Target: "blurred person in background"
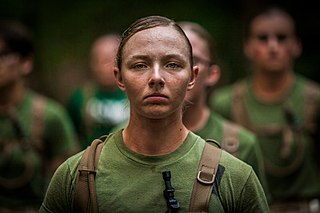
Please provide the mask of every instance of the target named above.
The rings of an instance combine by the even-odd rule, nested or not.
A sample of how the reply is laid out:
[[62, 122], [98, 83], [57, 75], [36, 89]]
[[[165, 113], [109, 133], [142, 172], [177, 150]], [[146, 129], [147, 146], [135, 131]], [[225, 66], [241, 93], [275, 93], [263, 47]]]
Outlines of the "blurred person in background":
[[301, 55], [302, 46], [296, 34], [295, 23], [290, 14], [280, 7], [270, 7], [252, 17], [247, 25], [246, 38], [244, 45], [244, 52], [252, 66], [252, 72], [250, 76], [233, 84], [216, 90], [211, 99], [212, 108], [219, 113], [256, 133], [263, 153], [268, 184], [273, 201], [270, 207], [271, 212], [319, 212], [320, 184], [319, 165], [316, 160], [320, 150], [314, 147], [319, 147], [319, 140], [315, 140], [316, 134], [319, 134], [319, 113], [320, 91], [317, 83], [294, 72], [294, 61]]
[[215, 46], [213, 38], [208, 31], [198, 24], [193, 22], [177, 22], [179, 24], [186, 34], [192, 46], [193, 53], [194, 65], [198, 65], [199, 69], [198, 76], [193, 89], [187, 92], [186, 98], [187, 104], [186, 108], [183, 114], [183, 121], [187, 128], [204, 139], [214, 139], [218, 141], [223, 149], [252, 166], [264, 188], [266, 195], [270, 200], [265, 175], [263, 158], [261, 150], [254, 134], [239, 125], [229, 121], [209, 108], [207, 100], [209, 89], [217, 83], [220, 77], [220, 67], [216, 64], [217, 59]]
[[114, 78], [113, 69], [115, 65], [116, 55], [120, 40], [120, 36], [117, 34], [105, 34], [96, 39], [91, 46], [90, 70], [93, 76], [93, 79], [88, 80], [85, 84], [76, 89], [71, 95], [67, 104], [67, 108], [76, 129], [82, 147], [84, 148], [88, 146], [93, 140], [109, 133], [114, 126], [127, 119], [129, 114], [129, 110], [127, 104], [127, 98], [125, 93], [120, 90], [117, 86]]
[[47, 185], [55, 169], [68, 157], [78, 151], [78, 147], [74, 130], [71, 121], [62, 105], [31, 90], [26, 84], [26, 76], [33, 70], [34, 56], [33, 38], [29, 30], [22, 23], [14, 21], [2, 21], [0, 24], [0, 212], [37, 212], [44, 197]]

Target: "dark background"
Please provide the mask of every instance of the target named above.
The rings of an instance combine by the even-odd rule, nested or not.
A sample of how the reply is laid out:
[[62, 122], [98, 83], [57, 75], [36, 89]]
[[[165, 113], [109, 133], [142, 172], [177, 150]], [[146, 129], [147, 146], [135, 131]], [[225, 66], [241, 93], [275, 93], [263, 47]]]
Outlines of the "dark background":
[[132, 22], [141, 17], [149, 15], [163, 15], [178, 21], [195, 21], [202, 25], [212, 34], [216, 41], [220, 64], [222, 68], [222, 78], [218, 86], [232, 82], [248, 73], [247, 64], [242, 52], [242, 33], [245, 19], [249, 14], [265, 5], [272, 4], [280, 5], [289, 11], [296, 21], [297, 27], [303, 46], [303, 53], [296, 63], [296, 72], [301, 73], [319, 82], [318, 72], [320, 71], [320, 45], [319, 41], [320, 35], [320, 13], [315, 1], [297, 0], [272, 1], [264, 0], [196, 0], [192, 1], [184, 0], [163, 0], [159, 1], [137, 0], [78, 0], [52, 1], [0, 0], [0, 19], [13, 19], [21, 21], [29, 27], [34, 34], [36, 50], [35, 58], [36, 62], [34, 70], [29, 80], [31, 87], [40, 92], [64, 103], [72, 90], [83, 82], [88, 76], [88, 62], [90, 45], [97, 36], [107, 32], [123, 32]]

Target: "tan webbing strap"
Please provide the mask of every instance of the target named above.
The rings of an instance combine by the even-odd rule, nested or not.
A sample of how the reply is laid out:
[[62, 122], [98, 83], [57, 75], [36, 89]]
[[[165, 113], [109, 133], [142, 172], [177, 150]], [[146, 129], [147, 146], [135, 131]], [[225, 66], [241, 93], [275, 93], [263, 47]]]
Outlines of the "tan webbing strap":
[[223, 122], [223, 132], [222, 149], [223, 149], [229, 153], [236, 157], [239, 157], [239, 151], [238, 153], [239, 145], [240, 145], [239, 138], [240, 126], [231, 123], [227, 121]]
[[316, 131], [316, 124], [314, 121], [317, 116], [318, 108], [317, 92], [318, 94], [319, 92], [319, 87], [315, 84], [311, 82], [307, 82], [305, 86], [305, 92], [306, 102], [304, 106], [305, 124], [306, 128], [313, 133]]
[[95, 139], [92, 143], [84, 152], [79, 164], [77, 177], [75, 187], [75, 195], [73, 204], [74, 212], [85, 213], [91, 212], [94, 213], [98, 213], [98, 206], [96, 194], [95, 179], [96, 170], [103, 145], [106, 143], [99, 139]]
[[43, 137], [45, 125], [44, 119], [44, 114], [46, 103], [46, 102], [45, 98], [37, 95], [37, 96], [34, 97], [32, 104], [32, 109], [31, 134], [31, 140], [33, 144], [38, 150], [43, 151], [44, 141], [43, 142]]
[[199, 165], [196, 179], [195, 179], [189, 208], [189, 212], [207, 212], [208, 210], [209, 203], [212, 193], [213, 185], [218, 167], [221, 154], [221, 149], [218, 148], [206, 142], [204, 148], [200, 161]]
[[232, 120], [251, 130], [252, 130], [251, 127], [249, 119], [249, 116], [245, 106], [244, 96], [246, 88], [246, 83], [244, 80], [240, 80], [242, 81], [237, 82], [234, 87], [233, 89], [232, 106], [231, 110]]

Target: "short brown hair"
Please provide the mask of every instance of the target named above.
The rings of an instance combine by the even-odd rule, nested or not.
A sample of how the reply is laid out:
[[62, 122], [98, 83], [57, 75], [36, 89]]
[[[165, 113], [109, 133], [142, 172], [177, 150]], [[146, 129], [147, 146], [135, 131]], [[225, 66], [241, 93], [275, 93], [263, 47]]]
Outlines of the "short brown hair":
[[138, 32], [148, 29], [160, 26], [171, 26], [175, 28], [184, 38], [188, 46], [189, 51], [190, 55], [190, 61], [191, 67], [193, 66], [192, 53], [192, 49], [191, 44], [188, 39], [186, 35], [179, 25], [174, 21], [168, 18], [160, 16], [150, 16], [142, 18], [141, 18], [136, 21], [129, 26], [123, 33], [122, 35], [122, 39], [119, 46], [117, 54], [117, 65], [119, 69], [120, 70], [121, 70], [122, 58], [123, 49], [128, 40], [135, 34]]

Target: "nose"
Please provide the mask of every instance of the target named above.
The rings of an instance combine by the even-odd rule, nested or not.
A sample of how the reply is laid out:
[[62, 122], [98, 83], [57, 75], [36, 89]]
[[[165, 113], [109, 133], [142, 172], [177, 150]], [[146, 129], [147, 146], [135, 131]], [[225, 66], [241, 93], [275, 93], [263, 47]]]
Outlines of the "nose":
[[279, 42], [277, 38], [275, 37], [270, 37], [268, 40], [268, 46], [271, 50], [275, 51], [277, 50], [279, 46]]
[[159, 65], [155, 65], [152, 69], [151, 71], [151, 75], [148, 83], [149, 87], [156, 87], [156, 89], [162, 88], [165, 84], [164, 78]]

